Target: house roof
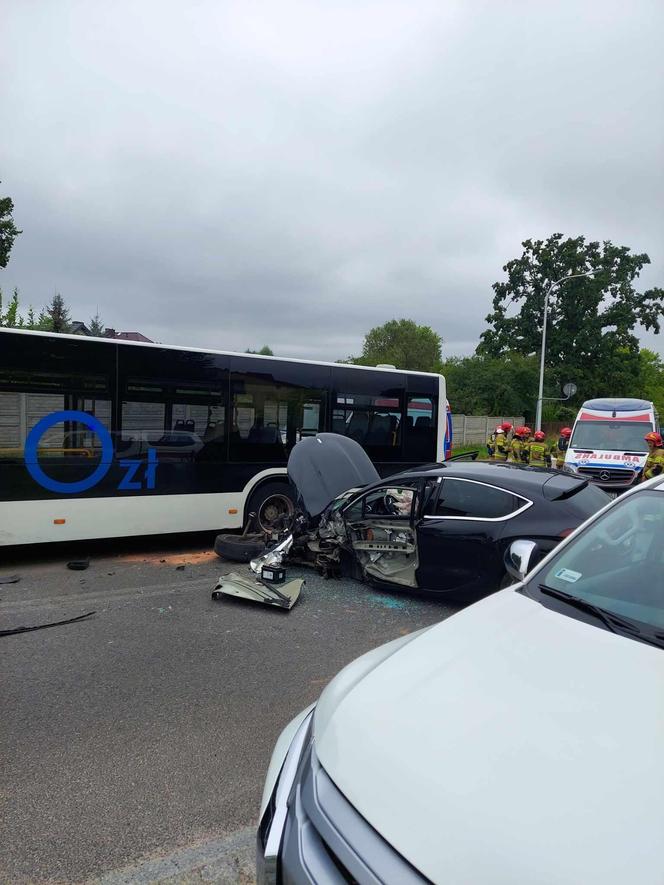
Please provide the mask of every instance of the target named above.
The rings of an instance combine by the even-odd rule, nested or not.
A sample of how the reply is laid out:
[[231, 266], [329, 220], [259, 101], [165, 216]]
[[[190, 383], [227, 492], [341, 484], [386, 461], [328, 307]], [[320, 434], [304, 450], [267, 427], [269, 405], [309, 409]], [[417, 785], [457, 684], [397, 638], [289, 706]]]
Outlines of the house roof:
[[155, 343], [153, 341], [142, 334], [142, 333], [134, 331], [128, 332], [120, 332], [116, 333], [114, 337], [117, 339], [150, 343]]

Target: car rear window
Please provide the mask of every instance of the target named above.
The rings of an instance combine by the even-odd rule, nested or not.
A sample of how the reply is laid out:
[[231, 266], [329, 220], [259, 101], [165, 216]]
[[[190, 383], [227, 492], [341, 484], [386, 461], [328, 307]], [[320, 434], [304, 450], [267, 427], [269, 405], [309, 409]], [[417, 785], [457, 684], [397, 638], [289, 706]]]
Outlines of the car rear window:
[[439, 517], [460, 517], [480, 519], [494, 519], [504, 517], [508, 515], [526, 504], [525, 500], [509, 492], [498, 489], [480, 482], [474, 482], [449, 478], [443, 481], [437, 502], [435, 515]]
[[588, 485], [582, 488], [567, 499], [572, 506], [585, 518], [590, 516], [610, 502], [610, 497], [601, 489], [589, 482]]

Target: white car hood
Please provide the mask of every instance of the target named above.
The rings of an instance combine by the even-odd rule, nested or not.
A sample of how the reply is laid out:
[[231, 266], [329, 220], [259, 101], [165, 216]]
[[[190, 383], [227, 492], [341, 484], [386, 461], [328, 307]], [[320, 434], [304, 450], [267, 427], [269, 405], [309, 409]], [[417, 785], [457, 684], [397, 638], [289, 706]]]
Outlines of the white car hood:
[[661, 848], [664, 828], [664, 651], [551, 611], [511, 589], [500, 592], [423, 633], [365, 675], [334, 705], [322, 703], [315, 720], [315, 747], [320, 762], [340, 790], [369, 823], [425, 876], [438, 883], [582, 883], [663, 883]]

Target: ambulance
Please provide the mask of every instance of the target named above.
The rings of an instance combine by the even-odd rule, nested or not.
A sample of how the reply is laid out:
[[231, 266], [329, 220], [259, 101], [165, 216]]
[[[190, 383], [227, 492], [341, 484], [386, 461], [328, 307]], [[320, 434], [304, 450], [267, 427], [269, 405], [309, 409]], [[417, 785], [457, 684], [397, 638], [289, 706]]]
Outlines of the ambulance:
[[646, 462], [648, 451], [644, 436], [649, 432], [658, 430], [659, 420], [653, 403], [642, 399], [603, 398], [585, 401], [576, 418], [563, 469], [585, 476], [601, 488], [614, 495], [636, 483], [640, 477]]

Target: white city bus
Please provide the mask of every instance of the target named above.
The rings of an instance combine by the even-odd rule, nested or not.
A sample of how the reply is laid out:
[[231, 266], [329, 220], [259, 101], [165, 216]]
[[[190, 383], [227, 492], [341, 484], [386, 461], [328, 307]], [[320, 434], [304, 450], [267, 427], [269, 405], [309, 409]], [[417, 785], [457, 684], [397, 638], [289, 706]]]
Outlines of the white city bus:
[[0, 545], [208, 530], [240, 529], [253, 511], [262, 527], [272, 525], [293, 507], [286, 471], [287, 455], [300, 438], [326, 431], [350, 435], [364, 447], [382, 475], [445, 457], [446, 409], [445, 380], [441, 375], [167, 346], [124, 341], [4, 329], [0, 331]]

